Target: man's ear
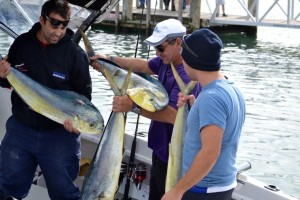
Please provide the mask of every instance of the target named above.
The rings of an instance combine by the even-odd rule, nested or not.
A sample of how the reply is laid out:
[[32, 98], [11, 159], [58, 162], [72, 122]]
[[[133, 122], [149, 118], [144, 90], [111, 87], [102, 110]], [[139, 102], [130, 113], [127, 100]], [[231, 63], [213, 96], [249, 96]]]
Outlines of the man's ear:
[[176, 39], [176, 44], [179, 46], [183, 45], [182, 44], [182, 39], [178, 37]]
[[39, 21], [41, 25], [45, 24], [45, 20], [43, 16], [42, 15], [39, 17]]

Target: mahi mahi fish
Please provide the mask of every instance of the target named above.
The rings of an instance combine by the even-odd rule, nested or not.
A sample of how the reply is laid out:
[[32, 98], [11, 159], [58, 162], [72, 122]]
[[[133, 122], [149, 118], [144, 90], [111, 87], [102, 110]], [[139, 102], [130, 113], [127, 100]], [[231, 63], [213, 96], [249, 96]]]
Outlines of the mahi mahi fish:
[[[148, 111], [153, 112], [163, 109], [167, 105], [169, 100], [168, 95], [165, 89], [159, 81], [155, 78], [146, 74], [138, 73], [132, 73], [130, 82], [127, 90], [126, 91], [127, 95], [138, 105], [144, 109]], [[104, 75], [103, 70], [104, 68], [112, 74], [114, 81], [119, 84], [126, 77], [127, 71], [123, 69], [115, 63], [103, 58], [99, 58], [96, 62], [98, 62], [102, 67], [99, 71]], [[87, 37], [84, 32], [81, 32], [87, 54], [91, 57], [95, 55], [95, 53]]]
[[84, 96], [76, 93], [72, 91], [60, 90], [55, 90], [42, 85], [27, 76], [13, 67], [11, 67], [7, 78], [11, 85], [14, 89], [29, 107], [36, 112], [58, 123], [63, 124], [66, 118], [70, 118], [75, 128], [82, 133], [91, 134], [98, 134], [103, 132], [104, 125], [104, 121], [102, 116], [98, 109]]
[[[112, 113], [108, 121], [103, 134], [96, 151], [83, 182], [82, 193], [81, 200], [113, 200], [116, 192], [117, 192], [119, 178], [123, 156], [124, 141], [125, 127], [125, 118], [124, 113], [118, 112], [112, 112]], [[113, 91], [116, 96], [121, 96], [125, 95], [126, 90], [130, 81], [131, 70], [129, 70], [120, 90], [119, 87], [113, 79], [110, 73], [104, 68], [104, 72], [109, 83]]]
[[[184, 139], [186, 131], [186, 121], [189, 110], [188, 109], [188, 105], [186, 104], [185, 106], [179, 107], [177, 113], [173, 129], [171, 140], [171, 142], [169, 146], [169, 152], [167, 172], [166, 183], [165, 188], [165, 192], [169, 191], [170, 189], [174, 187], [182, 176], [182, 155]], [[177, 83], [179, 86], [181, 92], [185, 95], [187, 95], [191, 93], [197, 83], [197, 81], [190, 81], [188, 85], [185, 84], [180, 77], [177, 72], [173, 65], [174, 64], [171, 64], [172, 70]]]

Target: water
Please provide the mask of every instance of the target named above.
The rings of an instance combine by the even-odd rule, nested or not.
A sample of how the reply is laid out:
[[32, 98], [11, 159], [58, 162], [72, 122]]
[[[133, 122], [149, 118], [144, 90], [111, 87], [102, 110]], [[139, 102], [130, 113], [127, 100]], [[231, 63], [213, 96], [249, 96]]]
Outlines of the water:
[[[299, 136], [300, 130], [299, 126], [300, 122], [300, 29], [268, 28], [258, 28], [257, 37], [250, 37], [242, 33], [229, 33], [219, 34], [224, 43], [224, 48], [222, 54], [222, 72], [237, 83], [246, 98], [247, 115], [238, 153], [238, 163], [250, 161], [253, 168], [246, 173], [268, 184], [276, 185], [285, 192], [300, 198], [300, 141]], [[90, 30], [87, 34], [97, 53], [119, 56], [134, 57], [137, 38], [137, 34], [118, 34], [101, 30]], [[106, 81], [101, 74], [91, 69], [93, 85], [93, 103], [98, 107], [106, 122], [109, 116], [113, 94]], [[0, 30], [0, 53], [6, 56], [9, 45], [14, 40], [6, 38]], [[146, 36], [141, 36], [137, 52], [137, 57], [148, 58], [148, 46], [142, 43]], [[126, 132], [135, 132], [136, 115], [128, 112], [128, 122], [126, 128]], [[148, 119], [142, 117], [138, 128], [139, 132], [147, 132], [149, 123]], [[149, 57], [153, 57], [155, 53], [154, 49], [150, 48]]]

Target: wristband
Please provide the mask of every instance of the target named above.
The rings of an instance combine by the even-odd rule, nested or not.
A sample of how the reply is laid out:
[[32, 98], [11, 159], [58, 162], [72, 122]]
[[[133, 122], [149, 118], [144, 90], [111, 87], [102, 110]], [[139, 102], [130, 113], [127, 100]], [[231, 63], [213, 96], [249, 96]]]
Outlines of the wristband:
[[135, 103], [133, 101], [132, 112], [133, 112], [137, 114], [140, 114], [141, 110], [140, 106], [139, 106]]

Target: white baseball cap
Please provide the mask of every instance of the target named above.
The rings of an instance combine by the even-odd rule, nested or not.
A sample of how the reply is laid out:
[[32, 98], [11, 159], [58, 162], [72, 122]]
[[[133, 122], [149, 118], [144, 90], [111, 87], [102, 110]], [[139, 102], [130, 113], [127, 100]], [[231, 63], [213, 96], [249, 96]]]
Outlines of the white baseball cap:
[[186, 27], [183, 26], [181, 22], [175, 19], [168, 19], [158, 23], [155, 27], [153, 32], [151, 36], [147, 38], [144, 42], [151, 46], [157, 46], [164, 42], [167, 39], [173, 37], [180, 37], [186, 34]]

